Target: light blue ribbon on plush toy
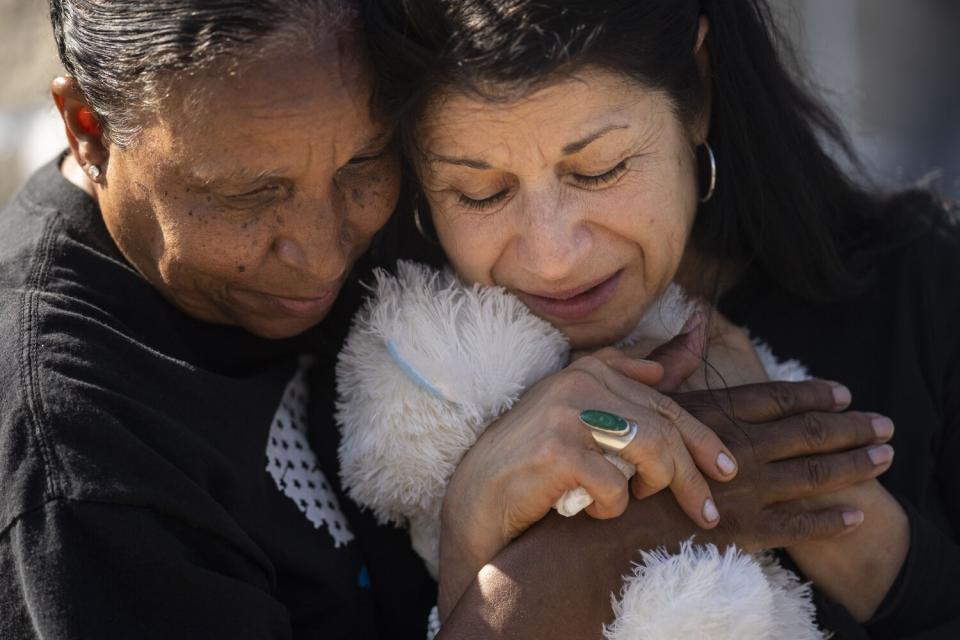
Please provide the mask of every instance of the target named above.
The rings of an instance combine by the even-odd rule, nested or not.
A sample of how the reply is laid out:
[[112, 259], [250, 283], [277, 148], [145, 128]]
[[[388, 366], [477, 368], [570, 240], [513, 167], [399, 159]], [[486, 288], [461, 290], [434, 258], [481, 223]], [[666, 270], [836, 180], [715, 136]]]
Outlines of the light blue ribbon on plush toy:
[[384, 342], [389, 354], [398, 367], [415, 383], [429, 392], [436, 397], [443, 400], [447, 400], [446, 396], [439, 388], [434, 385], [400, 354], [394, 343], [389, 339]]

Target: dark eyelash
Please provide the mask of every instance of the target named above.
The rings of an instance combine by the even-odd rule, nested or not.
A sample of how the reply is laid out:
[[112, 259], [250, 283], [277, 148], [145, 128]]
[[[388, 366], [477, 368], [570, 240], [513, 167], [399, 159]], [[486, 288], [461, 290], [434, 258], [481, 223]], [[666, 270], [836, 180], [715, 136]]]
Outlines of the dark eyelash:
[[481, 199], [476, 199], [470, 198], [462, 194], [458, 194], [458, 199], [461, 205], [469, 209], [476, 210], [483, 210], [491, 207], [505, 199], [508, 194], [508, 190], [504, 190], [487, 198]]
[[351, 167], [361, 166], [368, 163], [372, 163], [384, 159], [394, 146], [394, 141], [388, 140], [381, 145], [367, 151], [358, 153], [347, 162], [344, 168]]
[[286, 198], [289, 194], [289, 188], [284, 185], [277, 184], [263, 186], [245, 193], [226, 196], [222, 196], [221, 202], [228, 207], [235, 209], [252, 209], [262, 207], [279, 199]]
[[579, 174], [574, 174], [576, 181], [585, 186], [599, 186], [610, 183], [619, 177], [626, 169], [626, 160], [623, 160], [611, 169], [601, 174], [591, 176]]
[[252, 197], [264, 194], [269, 191], [278, 192], [281, 188], [277, 185], [266, 185], [245, 193], [236, 194], [229, 197], [239, 199]]
[[385, 149], [365, 156], [357, 156], [348, 160], [347, 166], [355, 166], [381, 159], [385, 155], [386, 151]]

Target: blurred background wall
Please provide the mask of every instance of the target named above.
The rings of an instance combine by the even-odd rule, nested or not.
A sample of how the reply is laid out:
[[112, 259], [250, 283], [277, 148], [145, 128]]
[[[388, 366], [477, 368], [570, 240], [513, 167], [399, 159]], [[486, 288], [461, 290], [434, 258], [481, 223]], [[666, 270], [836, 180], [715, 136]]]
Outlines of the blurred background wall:
[[32, 170], [48, 160], [66, 145], [61, 126], [53, 116], [49, 94], [49, 82], [60, 70], [49, 22], [47, 2], [43, 0], [0, 0], [0, 205], [6, 200]]
[[[869, 177], [882, 187], [893, 188], [920, 183], [938, 190], [945, 196], [960, 201], [960, 36], [960, 0], [770, 0], [814, 82], [820, 87], [826, 100], [842, 119], [866, 165]], [[5, 200], [33, 169], [45, 162], [65, 146], [62, 129], [51, 108], [47, 86], [59, 69], [44, 0], [0, 0], [0, 204]]]

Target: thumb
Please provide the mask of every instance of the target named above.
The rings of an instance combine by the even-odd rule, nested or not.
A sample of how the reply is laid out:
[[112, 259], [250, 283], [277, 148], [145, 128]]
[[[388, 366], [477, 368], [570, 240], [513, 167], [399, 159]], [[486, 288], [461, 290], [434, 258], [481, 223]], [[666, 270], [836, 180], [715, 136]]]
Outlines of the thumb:
[[625, 357], [612, 359], [606, 362], [610, 367], [622, 375], [648, 387], [657, 387], [661, 382], [664, 376], [664, 367], [659, 362], [655, 362], [651, 360]]
[[660, 363], [664, 371], [663, 377], [655, 387], [659, 392], [668, 393], [677, 391], [682, 383], [688, 379], [701, 365], [706, 342], [706, 332], [707, 324], [702, 313], [698, 311], [691, 315], [679, 334], [649, 354], [648, 359]]

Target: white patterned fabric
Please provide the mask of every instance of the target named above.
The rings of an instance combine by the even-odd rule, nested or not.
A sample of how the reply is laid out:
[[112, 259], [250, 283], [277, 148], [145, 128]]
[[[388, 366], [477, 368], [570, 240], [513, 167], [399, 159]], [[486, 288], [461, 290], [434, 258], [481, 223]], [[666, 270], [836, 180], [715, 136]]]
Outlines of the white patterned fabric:
[[438, 608], [439, 607], [435, 606], [431, 609], [428, 620], [427, 640], [433, 640], [439, 634], [440, 628], [440, 622]]
[[266, 448], [267, 470], [282, 493], [295, 502], [300, 510], [316, 529], [325, 525], [334, 542], [336, 548], [345, 545], [354, 538], [341, 511], [336, 497], [318, 465], [316, 456], [309, 444], [306, 431], [309, 390], [306, 382], [308, 373], [314, 362], [309, 358], [302, 358], [297, 371], [286, 387], [272, 421]]

